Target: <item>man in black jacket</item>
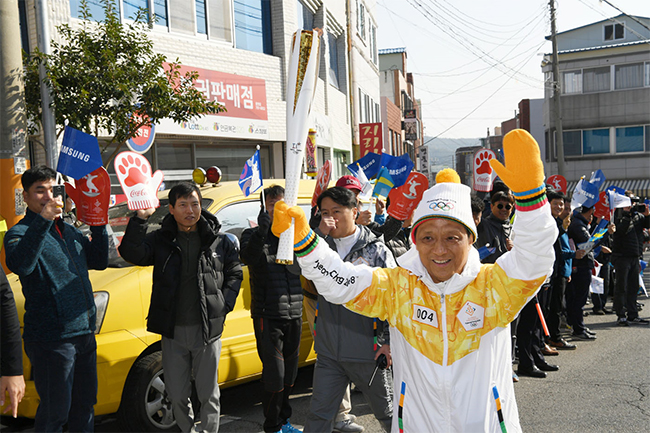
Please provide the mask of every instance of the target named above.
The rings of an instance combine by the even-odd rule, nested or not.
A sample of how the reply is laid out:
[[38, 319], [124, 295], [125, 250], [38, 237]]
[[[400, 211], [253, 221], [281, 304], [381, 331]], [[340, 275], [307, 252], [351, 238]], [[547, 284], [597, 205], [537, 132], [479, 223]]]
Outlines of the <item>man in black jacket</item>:
[[25, 384], [23, 375], [22, 356], [22, 344], [20, 330], [20, 326], [13, 294], [3, 268], [0, 265], [0, 314], [1, 326], [0, 357], [0, 406], [4, 405], [6, 392], [9, 396], [11, 404], [5, 409], [5, 413], [10, 410], [13, 417], [16, 418], [18, 405], [25, 393]]
[[302, 306], [303, 298], [299, 267], [296, 260], [293, 266], [286, 266], [275, 263], [279, 240], [270, 230], [275, 202], [284, 199], [284, 187], [273, 185], [263, 190], [267, 211], [262, 207], [258, 216], [258, 227], [245, 230], [242, 234], [240, 258], [248, 266], [251, 284], [251, 316], [253, 320], [258, 353], [263, 365], [262, 378], [264, 389], [262, 401], [265, 420], [263, 428], [265, 432], [274, 432], [292, 433], [297, 430], [288, 422], [292, 412], [289, 400], [298, 371], [299, 349], [302, 327]]
[[478, 233], [478, 238], [475, 244], [477, 248], [487, 245], [496, 249], [493, 253], [483, 259], [481, 263], [494, 263], [501, 256], [511, 249], [513, 244], [510, 238], [512, 227], [510, 223], [510, 218], [511, 214], [514, 209], [514, 196], [509, 192], [499, 191], [491, 196], [491, 213], [487, 217], [483, 218], [477, 227]]
[[153, 266], [153, 286], [147, 324], [148, 331], [162, 335], [163, 364], [166, 389], [171, 400], [176, 421], [183, 432], [189, 432], [194, 425], [194, 414], [190, 401], [192, 375], [195, 380], [196, 388], [201, 407], [201, 430], [212, 432], [218, 431], [220, 410], [218, 379], [218, 362], [221, 350], [221, 336], [226, 314], [233, 310], [243, 277], [236, 243], [226, 235], [219, 233], [220, 225], [216, 217], [201, 208], [201, 195], [197, 185], [182, 182], [169, 191], [169, 214], [163, 220], [160, 229], [147, 234], [147, 219], [155, 209], [139, 210], [129, 222], [119, 250], [125, 260], [140, 266]]
[[615, 216], [616, 231], [613, 236], [613, 244], [611, 260], [614, 266], [616, 275], [614, 298], [614, 309], [618, 317], [618, 326], [629, 326], [630, 323], [647, 325], [650, 321], [639, 318], [636, 302], [639, 286], [639, 257], [643, 252], [643, 228], [650, 228], [650, 210], [647, 205], [642, 205], [644, 212], [635, 211], [631, 206], [622, 208], [617, 210]]
[[[566, 289], [566, 300], [567, 322], [572, 327], [573, 333], [573, 337], [584, 340], [592, 340], [596, 339], [596, 335], [587, 328], [584, 323], [583, 314], [582, 310], [588, 298], [594, 264], [594, 259], [593, 252], [590, 252], [580, 259], [576, 257], [573, 261], [573, 271], [569, 282]], [[570, 238], [574, 243], [577, 249], [590, 238], [590, 223], [592, 222], [594, 211], [594, 207], [589, 207], [581, 206], [578, 211], [574, 212], [572, 221], [567, 232]]]

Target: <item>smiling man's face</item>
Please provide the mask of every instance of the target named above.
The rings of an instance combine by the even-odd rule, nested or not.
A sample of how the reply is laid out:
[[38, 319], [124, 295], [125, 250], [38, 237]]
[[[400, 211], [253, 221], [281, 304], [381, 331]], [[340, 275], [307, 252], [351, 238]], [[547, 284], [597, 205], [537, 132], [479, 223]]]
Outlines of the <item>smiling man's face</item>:
[[416, 246], [421, 260], [435, 284], [446, 281], [456, 273], [460, 274], [466, 265], [472, 245], [473, 239], [469, 236], [466, 228], [459, 223], [442, 218], [433, 218], [419, 225], [416, 232]]

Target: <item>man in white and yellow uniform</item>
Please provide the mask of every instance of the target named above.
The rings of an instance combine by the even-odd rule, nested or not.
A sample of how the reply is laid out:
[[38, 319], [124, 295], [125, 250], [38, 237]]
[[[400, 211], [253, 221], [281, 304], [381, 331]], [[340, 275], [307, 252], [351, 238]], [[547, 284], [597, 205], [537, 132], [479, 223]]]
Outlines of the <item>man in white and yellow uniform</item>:
[[514, 130], [504, 137], [505, 167], [493, 159], [490, 164], [515, 194], [517, 214], [513, 228], [514, 248], [492, 264], [481, 265], [477, 251], [471, 246], [476, 237], [476, 228], [472, 218], [469, 187], [460, 184], [457, 174], [452, 170], [439, 174], [435, 185], [426, 191], [415, 212], [412, 239], [416, 246], [398, 260], [400, 267], [392, 269], [373, 268], [346, 263], [310, 230], [304, 212], [298, 207], [288, 208], [284, 201], [276, 204], [273, 231], [280, 235], [295, 217], [294, 247], [304, 276], [314, 282], [320, 294], [331, 302], [342, 304], [355, 312], [389, 321], [394, 371], [394, 399], [396, 403], [392, 424], [392, 432], [514, 432], [521, 431], [512, 381], [509, 324], [538, 289], [552, 270], [554, 259], [553, 241], [558, 233], [545, 196], [543, 168], [537, 143], [525, 130]]

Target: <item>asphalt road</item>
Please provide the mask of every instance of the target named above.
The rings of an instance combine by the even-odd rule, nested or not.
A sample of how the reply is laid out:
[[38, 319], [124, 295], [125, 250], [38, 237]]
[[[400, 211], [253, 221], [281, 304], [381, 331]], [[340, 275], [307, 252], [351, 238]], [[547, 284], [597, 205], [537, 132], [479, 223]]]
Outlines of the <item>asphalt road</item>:
[[[559, 356], [548, 357], [547, 361], [560, 365], [560, 371], [551, 373], [545, 380], [522, 377], [515, 387], [523, 431], [536, 432], [646, 432], [650, 431], [650, 326], [616, 327], [614, 315], [600, 316], [589, 316], [585, 318], [587, 326], [598, 334], [597, 341], [577, 341], [578, 350], [561, 352]], [[261, 432], [263, 421], [260, 396], [262, 388], [261, 383], [257, 381], [222, 391], [222, 407], [221, 432]], [[307, 367], [300, 370], [292, 400], [294, 412], [291, 421], [296, 427], [302, 427], [308, 414], [313, 367]], [[353, 412], [368, 432], [382, 432], [361, 393], [352, 392]], [[4, 416], [1, 427], [3, 431], [33, 431], [33, 425], [30, 420], [19, 420], [16, 424]], [[113, 417], [104, 417], [96, 421], [96, 432], [111, 432], [119, 430]], [[644, 297], [639, 300], [647, 306], [641, 313], [641, 317], [650, 318], [650, 299]]]

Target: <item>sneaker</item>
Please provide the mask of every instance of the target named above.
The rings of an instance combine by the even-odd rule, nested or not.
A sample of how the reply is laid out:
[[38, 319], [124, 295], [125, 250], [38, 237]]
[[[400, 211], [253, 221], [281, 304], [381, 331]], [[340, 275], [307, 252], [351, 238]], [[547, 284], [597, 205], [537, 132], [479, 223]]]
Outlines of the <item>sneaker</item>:
[[364, 427], [360, 425], [355, 423], [352, 419], [345, 419], [345, 420], [334, 423], [333, 430], [334, 431], [343, 433], [348, 432], [364, 432]]
[[628, 322], [631, 324], [637, 324], [646, 325], [650, 324], [650, 321], [646, 319], [642, 319], [638, 317], [637, 317], [633, 319], [628, 319]]
[[596, 332], [592, 331], [590, 328], [586, 327], [584, 328], [584, 332], [586, 332], [588, 334], [595, 336], [597, 335]]
[[287, 423], [282, 426], [281, 431], [283, 433], [302, 433], [302, 431], [295, 427], [287, 420]]
[[513, 383], [515, 383], [519, 382], [519, 378], [517, 374], [513, 370], [512, 377]]
[[628, 321], [625, 317], [619, 317], [617, 320], [617, 324], [618, 326], [622, 326], [629, 327], [630, 325]]

